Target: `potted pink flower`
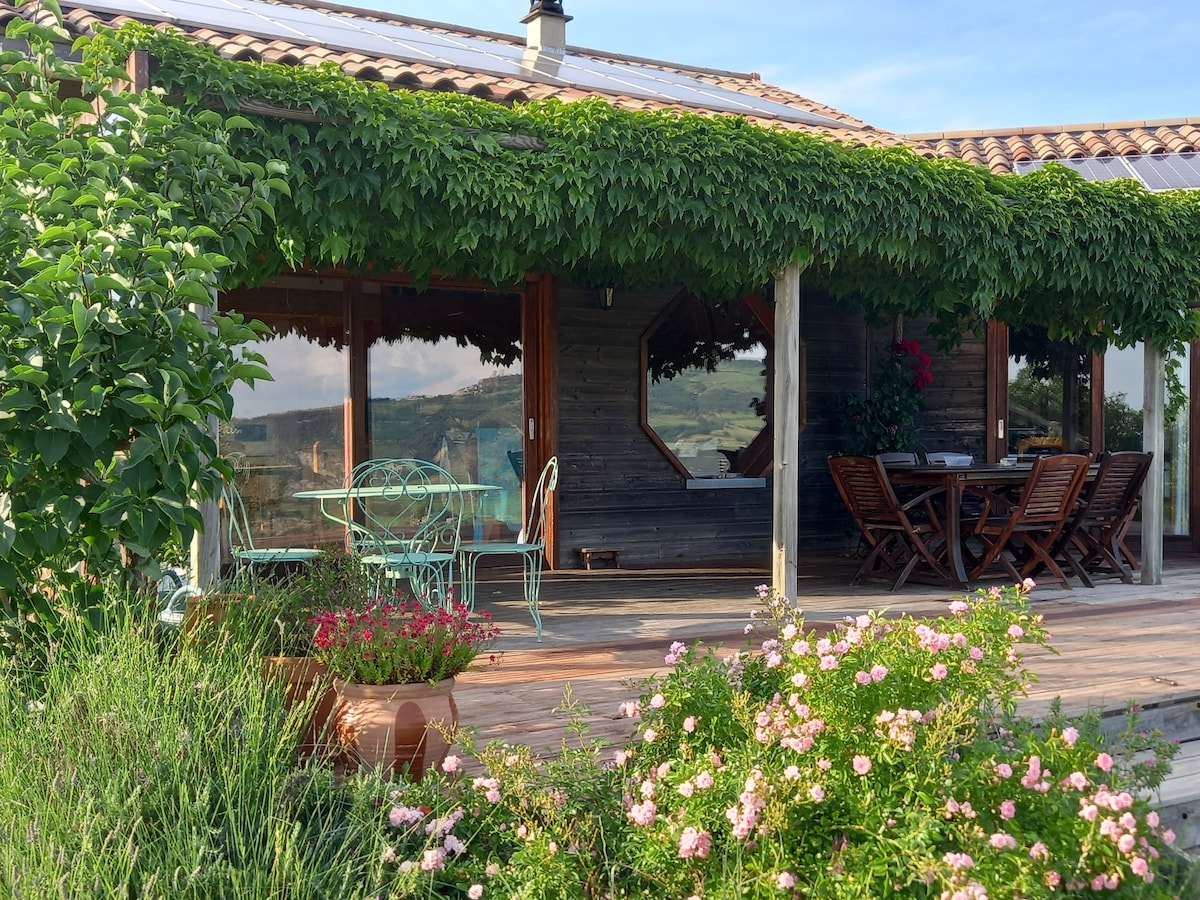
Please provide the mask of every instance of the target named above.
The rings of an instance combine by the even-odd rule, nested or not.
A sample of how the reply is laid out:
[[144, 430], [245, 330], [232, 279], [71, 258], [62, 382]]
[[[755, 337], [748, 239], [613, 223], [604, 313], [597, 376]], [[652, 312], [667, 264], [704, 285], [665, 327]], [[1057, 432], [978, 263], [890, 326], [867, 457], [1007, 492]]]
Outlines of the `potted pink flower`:
[[471, 668], [477, 657], [493, 643], [499, 632], [487, 613], [473, 613], [457, 602], [446, 608], [427, 608], [416, 602], [371, 603], [360, 609], [325, 610], [314, 616], [316, 656], [326, 664], [333, 678], [337, 701], [333, 728], [343, 761], [360, 768], [382, 768], [387, 776], [408, 772], [414, 779], [441, 762], [450, 748], [447, 737], [457, 725], [457, 710], [452, 693], [456, 676]]

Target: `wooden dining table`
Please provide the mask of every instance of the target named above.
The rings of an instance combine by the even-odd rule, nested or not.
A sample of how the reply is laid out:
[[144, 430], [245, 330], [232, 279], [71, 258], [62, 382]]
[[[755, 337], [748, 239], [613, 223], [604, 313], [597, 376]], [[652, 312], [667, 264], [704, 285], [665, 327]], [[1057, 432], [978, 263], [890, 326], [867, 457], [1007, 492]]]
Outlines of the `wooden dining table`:
[[[943, 524], [946, 543], [947, 566], [950, 585], [968, 590], [970, 586], [963, 552], [962, 507], [964, 492], [970, 488], [992, 489], [1019, 488], [1028, 480], [1033, 468], [1033, 462], [1023, 460], [1010, 464], [988, 463], [963, 466], [920, 464], [915, 465], [895, 464], [885, 466], [892, 486], [941, 487], [945, 496], [945, 518]], [[1094, 463], [1089, 470], [1089, 478], [1093, 478], [1098, 466]]]

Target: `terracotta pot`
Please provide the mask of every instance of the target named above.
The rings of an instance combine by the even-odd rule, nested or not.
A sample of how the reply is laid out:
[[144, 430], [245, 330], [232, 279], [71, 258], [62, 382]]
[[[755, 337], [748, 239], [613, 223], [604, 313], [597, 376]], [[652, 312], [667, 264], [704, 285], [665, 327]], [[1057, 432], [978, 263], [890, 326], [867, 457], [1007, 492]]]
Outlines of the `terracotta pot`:
[[287, 684], [286, 701], [288, 710], [306, 701], [314, 691], [319, 692], [315, 706], [302, 734], [297, 754], [301, 760], [306, 759], [325, 748], [329, 740], [328, 729], [336, 701], [332, 680], [324, 663], [312, 657], [266, 657], [263, 661], [263, 677], [282, 680]]
[[194, 639], [201, 630], [206, 629], [216, 630], [222, 626], [232, 606], [252, 598], [252, 595], [233, 593], [212, 593], [187, 598], [186, 612], [182, 624], [182, 630], [185, 635]]
[[334, 678], [334, 686], [337, 696], [337, 705], [334, 715], [334, 729], [343, 762], [346, 766], [370, 770], [382, 767], [385, 776], [397, 776], [407, 771], [413, 780], [419, 780], [428, 769], [438, 766], [446, 756], [450, 746], [438, 728], [449, 730], [457, 726], [458, 712], [452, 693], [455, 679], [449, 678], [436, 684], [366, 685]]

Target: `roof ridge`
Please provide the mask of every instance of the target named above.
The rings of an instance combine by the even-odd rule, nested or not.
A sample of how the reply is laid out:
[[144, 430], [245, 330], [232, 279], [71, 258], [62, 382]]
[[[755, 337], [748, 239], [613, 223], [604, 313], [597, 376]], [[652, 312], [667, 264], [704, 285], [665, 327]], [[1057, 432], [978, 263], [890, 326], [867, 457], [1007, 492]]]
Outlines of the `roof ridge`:
[[1077, 132], [1123, 130], [1135, 128], [1150, 128], [1189, 125], [1200, 125], [1200, 117], [1173, 117], [1169, 118], [1108, 122], [1021, 126], [1008, 128], [967, 129], [953, 131], [903, 134], [903, 138], [915, 141], [955, 140], [968, 139], [981, 139], [987, 137], [1020, 137], [1029, 135], [1075, 133]]

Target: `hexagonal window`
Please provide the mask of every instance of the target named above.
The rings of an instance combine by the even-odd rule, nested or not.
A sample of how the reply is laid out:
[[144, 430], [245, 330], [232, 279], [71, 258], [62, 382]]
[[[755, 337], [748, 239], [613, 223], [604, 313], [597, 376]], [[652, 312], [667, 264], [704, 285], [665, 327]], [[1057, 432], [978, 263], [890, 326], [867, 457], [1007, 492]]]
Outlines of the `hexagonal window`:
[[672, 301], [641, 337], [641, 352], [643, 372], [641, 405], [642, 427], [682, 475], [690, 479], [759, 477], [771, 469], [772, 439], [771, 433], [773, 320], [772, 307], [755, 296], [719, 304], [706, 304], [684, 291]]

